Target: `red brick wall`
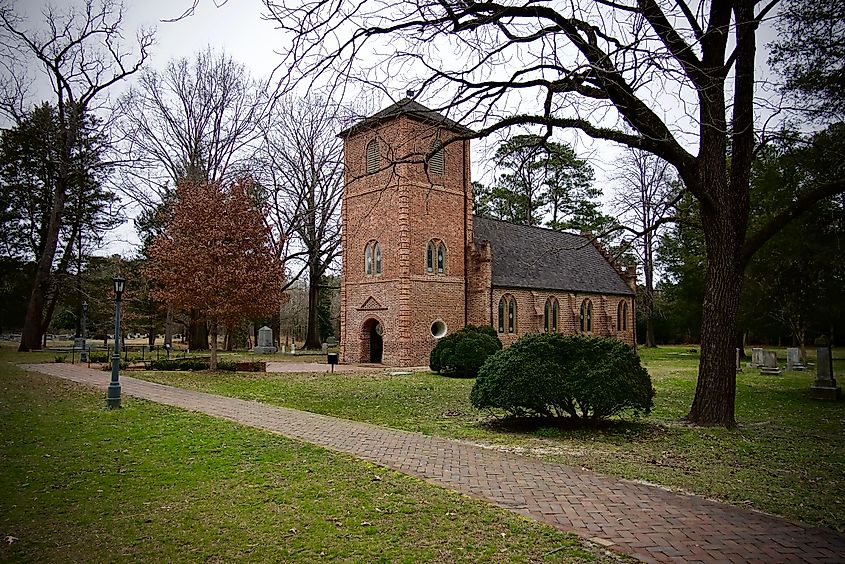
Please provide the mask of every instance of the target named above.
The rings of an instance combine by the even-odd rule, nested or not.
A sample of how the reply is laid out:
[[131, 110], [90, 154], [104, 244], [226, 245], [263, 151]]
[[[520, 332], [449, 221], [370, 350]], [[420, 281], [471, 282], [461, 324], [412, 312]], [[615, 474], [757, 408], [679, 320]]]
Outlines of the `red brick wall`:
[[[430, 352], [436, 341], [431, 334], [431, 325], [436, 321], [446, 322], [450, 332], [463, 327], [465, 319], [465, 243], [471, 236], [471, 201], [471, 195], [464, 194], [464, 187], [469, 185], [469, 142], [460, 142], [444, 146], [444, 175], [428, 174], [421, 162], [438, 132], [436, 128], [402, 116], [372, 130], [357, 133], [345, 142], [346, 186], [342, 210], [344, 263], [341, 296], [341, 355], [345, 362], [364, 362], [361, 327], [372, 317], [380, 318], [384, 331], [384, 364], [398, 366], [427, 365]], [[434, 238], [446, 245], [446, 271], [442, 274], [426, 272], [426, 246]], [[377, 240], [381, 245], [383, 268], [381, 275], [364, 276], [364, 248], [370, 240]], [[382, 170], [366, 176], [366, 146], [373, 137], [379, 138]], [[371, 295], [383, 307], [377, 311], [367, 311], [360, 308]], [[452, 134], [442, 129], [439, 134], [444, 142]]]
[[[505, 320], [505, 332], [498, 335], [506, 346], [525, 334], [544, 332], [544, 313], [546, 300], [551, 297], [558, 299], [558, 333], [573, 334], [580, 333], [580, 306], [585, 299], [591, 299], [593, 307], [592, 335], [612, 336], [620, 339], [634, 347], [633, 297], [607, 295], [494, 287], [492, 291], [493, 327], [498, 329], [498, 305], [501, 298], [506, 295], [515, 296], [517, 304], [517, 323], [513, 334], [507, 333], [507, 320]], [[617, 317], [617, 309], [619, 302], [625, 300], [628, 304], [628, 327], [626, 331], [618, 330]]]

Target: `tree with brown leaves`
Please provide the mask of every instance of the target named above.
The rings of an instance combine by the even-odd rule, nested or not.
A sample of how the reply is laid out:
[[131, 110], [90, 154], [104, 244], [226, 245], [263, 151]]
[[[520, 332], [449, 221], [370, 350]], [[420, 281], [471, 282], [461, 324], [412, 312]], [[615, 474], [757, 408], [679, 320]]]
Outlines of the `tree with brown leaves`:
[[241, 180], [230, 184], [183, 182], [177, 187], [176, 198], [167, 215], [163, 232], [151, 242], [146, 274], [160, 286], [154, 292], [156, 299], [180, 308], [196, 310], [209, 322], [211, 336], [211, 370], [217, 369], [217, 329], [223, 325], [248, 318], [277, 312], [282, 299], [283, 269], [281, 260], [273, 251], [269, 230], [264, 223], [262, 211], [249, 196], [251, 181]]

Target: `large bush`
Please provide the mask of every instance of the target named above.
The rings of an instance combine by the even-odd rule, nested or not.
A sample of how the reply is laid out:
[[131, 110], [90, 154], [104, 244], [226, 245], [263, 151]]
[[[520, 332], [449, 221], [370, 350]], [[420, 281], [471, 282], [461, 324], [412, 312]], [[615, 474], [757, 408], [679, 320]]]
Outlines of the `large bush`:
[[477, 376], [479, 369], [490, 355], [502, 349], [502, 344], [493, 327], [468, 325], [463, 328], [439, 340], [430, 356], [430, 367], [433, 371], [450, 376], [473, 377]]
[[654, 391], [649, 374], [641, 365], [639, 358], [630, 347], [617, 339], [600, 337], [566, 336], [555, 334], [527, 335], [506, 349], [490, 357], [480, 370], [470, 396], [472, 404], [478, 408], [499, 408], [514, 416], [568, 416], [597, 421], [628, 410], [634, 413], [649, 413], [653, 405]]

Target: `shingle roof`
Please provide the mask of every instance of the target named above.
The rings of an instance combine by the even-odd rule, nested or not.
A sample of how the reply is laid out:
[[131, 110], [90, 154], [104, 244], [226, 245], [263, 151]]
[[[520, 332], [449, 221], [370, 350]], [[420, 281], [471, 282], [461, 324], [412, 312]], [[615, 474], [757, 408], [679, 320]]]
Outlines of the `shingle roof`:
[[471, 130], [433, 110], [428, 108], [409, 98], [405, 98], [385, 108], [339, 133], [338, 137], [346, 137], [361, 130], [366, 129], [399, 116], [404, 115], [429, 124], [442, 126], [462, 134], [473, 133]]
[[531, 227], [474, 216], [473, 221], [473, 234], [476, 242], [487, 240], [491, 243], [492, 261], [492, 282], [493, 286], [629, 295], [634, 294], [617, 272], [587, 237], [543, 228]]

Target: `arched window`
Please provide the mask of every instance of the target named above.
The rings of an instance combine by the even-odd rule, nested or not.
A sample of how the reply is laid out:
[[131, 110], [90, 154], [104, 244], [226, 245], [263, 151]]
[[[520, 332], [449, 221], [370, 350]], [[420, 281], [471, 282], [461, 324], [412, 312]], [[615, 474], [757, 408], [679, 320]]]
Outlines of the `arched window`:
[[373, 243], [371, 242], [366, 245], [365, 250], [365, 255], [364, 259], [365, 263], [365, 275], [371, 275], [373, 271]]
[[444, 175], [445, 161], [444, 149], [441, 142], [438, 140], [433, 140], [431, 146], [430, 150], [433, 151], [432, 155], [429, 161], [429, 173], [433, 175]]
[[379, 161], [380, 153], [378, 140], [374, 138], [367, 144], [366, 151], [366, 165], [367, 175], [378, 171], [379, 167]]
[[499, 302], [498, 307], [498, 332], [503, 334], [505, 325], [505, 299], [506, 298], [502, 297]]
[[434, 265], [434, 245], [432, 241], [427, 244], [426, 257], [426, 271], [429, 273], [433, 273]]
[[437, 272], [442, 275], [445, 271], [445, 253], [446, 251], [445, 246], [442, 242], [438, 245], [437, 254]]
[[382, 255], [380, 246], [377, 242], [374, 244], [375, 264], [375, 274], [381, 274], [382, 270]]
[[508, 303], [508, 333], [514, 333], [516, 326], [516, 301], [514, 297], [510, 296]]
[[580, 313], [580, 329], [582, 333], [592, 333], [592, 304], [589, 299], [585, 299], [581, 304]]
[[621, 301], [618, 306], [617, 315], [617, 327], [619, 331], [627, 331], [628, 325], [628, 309], [626, 301]]
[[557, 333], [558, 302], [556, 298], [551, 297], [547, 299], [544, 310], [544, 331], [547, 332]]

